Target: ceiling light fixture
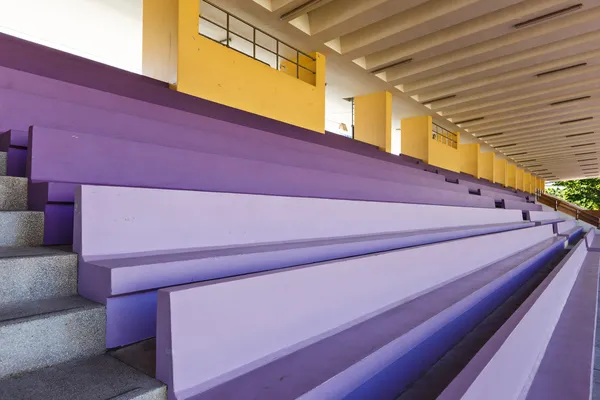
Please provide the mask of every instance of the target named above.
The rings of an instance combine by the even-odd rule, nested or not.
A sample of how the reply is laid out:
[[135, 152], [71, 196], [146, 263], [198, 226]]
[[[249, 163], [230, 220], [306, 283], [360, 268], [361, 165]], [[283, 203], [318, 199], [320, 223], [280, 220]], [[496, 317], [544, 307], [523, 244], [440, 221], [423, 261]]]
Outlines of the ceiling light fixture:
[[595, 158], [587, 158], [589, 159], [576, 160], [579, 162], [594, 161], [597, 159]]
[[587, 155], [596, 154], [595, 150], [594, 152], [578, 153], [574, 154], [577, 156]]
[[582, 167], [595, 166], [597, 167], [597, 164], [593, 163], [591, 164], [581, 164], [580, 166]]
[[521, 153], [507, 154], [508, 157], [511, 157], [523, 155], [527, 154], [527, 152], [519, 152]]
[[565, 15], [565, 14], [573, 12], [582, 8], [584, 4], [580, 3], [575, 5], [568, 7], [549, 13], [542, 15], [520, 23], [515, 24], [514, 27], [515, 29], [523, 28], [528, 26], [546, 21], [550, 19]]
[[554, 106], [562, 104], [570, 103], [591, 98], [591, 96], [584, 96], [576, 98], [575, 98], [559, 101], [551, 103], [550, 106]]
[[557, 73], [580, 67], [587, 66], [586, 62], [582, 63], [581, 63], [573, 65], [567, 66], [552, 70], [536, 74], [537, 77], [540, 77], [545, 76], [551, 74]]
[[514, 144], [509, 144], [505, 145], [495, 146], [496, 150], [497, 149], [508, 147], [516, 146], [516, 143], [512, 143]]
[[486, 135], [478, 136], [475, 136], [479, 139], [487, 138], [492, 137], [499, 136], [505, 134], [502, 132], [498, 133], [490, 134]]
[[587, 135], [595, 133], [596, 132], [587, 132], [583, 133], [567, 135], [565, 137], [569, 138], [570, 137], [575, 137]]
[[558, 124], [562, 124], [560, 125], [575, 123], [584, 121], [589, 120], [591, 120], [595, 117], [584, 117], [586, 118], [582, 118], [571, 120], [563, 121]]
[[519, 162], [521, 163], [525, 163], [529, 162], [536, 161], [536, 159], [529, 159], [527, 160], [523, 160]]
[[597, 143], [587, 143], [583, 144], [571, 145], [572, 148], [588, 146], [594, 145]]
[[484, 119], [484, 117], [477, 117], [479, 118], [475, 118], [462, 121], [458, 122], [455, 122], [456, 125], [472, 122], [479, 121]]
[[377, 69], [370, 72], [376, 74], [377, 74], [384, 71], [389, 68], [397, 66], [404, 64], [409, 63], [414, 60], [412, 58], [408, 58], [408, 59], [403, 60]]
[[455, 98], [457, 96], [455, 94], [451, 95], [445, 96], [421, 102], [422, 105], [430, 104], [439, 101]]

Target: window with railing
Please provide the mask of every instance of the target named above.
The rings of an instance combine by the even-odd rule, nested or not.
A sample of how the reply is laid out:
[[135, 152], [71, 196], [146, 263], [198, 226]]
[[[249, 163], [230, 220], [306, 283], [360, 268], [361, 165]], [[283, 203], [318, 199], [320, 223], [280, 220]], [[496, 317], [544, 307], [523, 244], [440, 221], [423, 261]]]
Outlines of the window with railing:
[[315, 84], [316, 68], [316, 59], [310, 55], [303, 52], [283, 42], [215, 5], [207, 1], [202, 0], [200, 4], [200, 16], [199, 33], [203, 36], [276, 69], [309, 83]]
[[457, 149], [458, 141], [457, 134], [453, 133], [446, 129], [434, 123], [432, 125], [432, 138], [437, 141], [454, 148]]

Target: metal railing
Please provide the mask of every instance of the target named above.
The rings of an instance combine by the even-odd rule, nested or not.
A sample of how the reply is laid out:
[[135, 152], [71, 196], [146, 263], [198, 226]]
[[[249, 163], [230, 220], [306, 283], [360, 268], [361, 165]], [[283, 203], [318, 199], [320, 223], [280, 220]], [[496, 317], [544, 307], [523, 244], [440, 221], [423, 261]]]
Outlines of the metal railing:
[[458, 144], [458, 139], [457, 135], [442, 127], [434, 123], [432, 125], [432, 138], [437, 141], [447, 145], [456, 149]]
[[600, 217], [588, 212], [588, 211], [566, 201], [542, 192], [538, 189], [536, 194], [538, 202], [547, 206], [552, 207], [555, 211], [559, 211], [591, 225], [595, 227], [600, 227]]
[[[283, 42], [271, 35], [231, 14], [225, 10], [207, 1], [201, 0], [200, 24], [199, 33], [205, 37], [279, 70], [286, 69], [285, 65], [280, 65], [280, 61], [284, 60], [295, 66], [296, 72], [296, 78], [300, 79], [300, 70], [312, 75], [316, 75], [316, 68], [311, 66], [315, 64], [317, 59]], [[234, 42], [233, 38], [240, 39]]]

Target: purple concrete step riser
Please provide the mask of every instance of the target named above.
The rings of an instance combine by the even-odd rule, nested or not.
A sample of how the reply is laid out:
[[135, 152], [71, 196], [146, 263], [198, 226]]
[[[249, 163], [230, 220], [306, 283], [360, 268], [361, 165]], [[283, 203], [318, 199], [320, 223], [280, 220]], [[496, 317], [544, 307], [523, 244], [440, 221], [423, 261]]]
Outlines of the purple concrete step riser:
[[0, 134], [0, 151], [8, 151], [8, 148], [12, 146], [28, 148], [28, 134], [27, 130], [16, 130], [12, 129]]
[[[139, 115], [143, 115], [149, 118], [156, 118], [157, 114], [169, 117], [164, 119], [181, 124], [185, 123], [188, 119], [190, 126], [206, 128], [206, 121], [197, 121], [201, 117], [187, 113], [182, 113], [175, 110], [167, 109], [163, 107], [155, 107], [154, 112], [149, 113], [147, 109], [139, 109], [140, 105], [136, 102], [132, 102], [128, 99], [121, 99], [115, 96], [111, 97], [118, 99], [122, 102], [130, 101], [126, 105], [130, 107], [119, 107], [113, 104], [113, 109], [122, 112], [129, 109]], [[376, 155], [384, 155], [387, 161], [395, 160], [398, 164], [415, 167], [416, 159], [404, 156], [399, 158], [382, 152], [370, 145], [364, 144], [336, 135], [327, 134], [325, 135], [316, 134], [313, 132], [302, 130], [305, 135], [317, 138], [317, 143], [320, 139], [330, 143], [320, 143], [330, 147], [345, 147], [344, 143], [352, 144], [352, 148], [361, 148], [368, 149], [366, 155], [372, 158]], [[49, 82], [55, 85], [61, 84], [65, 87], [71, 88], [71, 92], [77, 91], [72, 86], [59, 82]], [[84, 88], [78, 88], [85, 93], [88, 97], [94, 92]], [[11, 78], [15, 81], [21, 83], [22, 77], [17, 75]], [[47, 79], [36, 77], [48, 86]], [[231, 131], [225, 136], [232, 136]], [[102, 108], [107, 108], [105, 104], [101, 103], [104, 107]], [[12, 71], [12, 73], [20, 73], [17, 71]], [[67, 97], [72, 101], [72, 96]], [[95, 94], [99, 97], [103, 94]], [[96, 102], [90, 102], [93, 104], [99, 104]], [[422, 167], [417, 167], [417, 169], [422, 169]], [[284, 124], [285, 128], [289, 126]]]
[[[273, 164], [257, 161], [196, 152], [150, 144], [119, 140], [93, 135], [75, 133], [50, 129], [34, 128], [32, 135], [32, 150], [28, 160], [31, 164], [31, 180], [35, 182], [56, 182], [79, 183], [225, 192], [363, 200], [484, 207], [496, 207], [492, 199], [442, 190], [359, 177], [353, 177], [341, 174]], [[195, 175], [189, 171], [199, 171]]]
[[45, 208], [47, 203], [74, 203], [74, 195], [77, 185], [78, 184], [49, 182], [38, 182], [36, 183], [30, 182], [28, 188], [28, 205], [31, 210], [43, 211]]
[[22, 177], [26, 177], [27, 150], [18, 148], [10, 147], [7, 152], [7, 163], [6, 172], [8, 176]]
[[[507, 226], [502, 228], [476, 228], [469, 230], [426, 235], [403, 239], [374, 241], [348, 245], [335, 245], [309, 249], [300, 249], [296, 251], [273, 252], [269, 254], [248, 255], [245, 259], [232, 260], [224, 259], [220, 263], [217, 259], [206, 265], [200, 262], [190, 261], [187, 269], [183, 270], [179, 267], [175, 269], [167, 264], [153, 266], [156, 272], [169, 269], [168, 281], [163, 280], [161, 287], [238, 275], [268, 270], [280, 269], [292, 266], [403, 248], [471, 237], [478, 235], [502, 232], [512, 229]], [[80, 262], [79, 269], [80, 295], [107, 305], [107, 347], [112, 348], [132, 343], [155, 336], [156, 300], [156, 290], [145, 291], [131, 294], [111, 296], [107, 293], [101, 293], [102, 286], [110, 285], [109, 271], [99, 268], [88, 263]], [[149, 268], [144, 273], [148, 278], [153, 274]], [[207, 270], [206, 266], [217, 267], [214, 271]], [[235, 263], [242, 263], [243, 268], [236, 268]], [[521, 223], [512, 227], [526, 228]], [[114, 276], [115, 284], [119, 277]], [[256, 269], [255, 265], [260, 265], [260, 269]]]
[[403, 176], [410, 176], [410, 180], [419, 177], [445, 182], [444, 177], [415, 169], [370, 158], [323, 146], [316, 146], [310, 143], [203, 117], [193, 115], [196, 124], [196, 119], [201, 119], [201, 128], [191, 128], [79, 105], [0, 88], [0, 122], [10, 126], [26, 126], [37, 125], [72, 129], [76, 132], [94, 133], [104, 136], [170, 146], [179, 148], [287, 164], [310, 168], [321, 163], [331, 170], [342, 171], [347, 170], [373, 177], [379, 177], [387, 175], [388, 179], [399, 179]]
[[42, 211], [44, 211], [44, 245], [67, 245], [73, 243], [73, 224], [74, 206], [66, 204], [47, 204]]

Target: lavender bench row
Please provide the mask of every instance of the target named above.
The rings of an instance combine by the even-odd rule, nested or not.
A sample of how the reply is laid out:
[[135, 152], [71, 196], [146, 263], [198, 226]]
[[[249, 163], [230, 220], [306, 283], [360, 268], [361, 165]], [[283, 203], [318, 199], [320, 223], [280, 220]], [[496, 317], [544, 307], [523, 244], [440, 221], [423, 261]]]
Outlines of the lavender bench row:
[[265, 274], [256, 274], [159, 290], [157, 316], [157, 378], [168, 384], [170, 398], [218, 399], [234, 397], [234, 393], [243, 393], [251, 398], [272, 399], [292, 398], [309, 399], [375, 398], [392, 399], [396, 397], [504, 300], [543, 264], [564, 247], [564, 239], [555, 237], [550, 226], [540, 226], [359, 257], [303, 266]]
[[560, 222], [556, 224], [556, 233], [560, 236], [566, 237], [568, 241], [572, 244], [576, 242], [582, 237], [584, 232], [582, 227], [577, 225], [576, 220], [567, 220], [569, 221]]
[[[32, 127], [30, 135], [29, 177], [32, 183], [44, 182], [59, 183], [112, 185], [259, 194], [412, 203], [491, 208], [496, 207], [493, 199], [432, 187], [419, 186], [334, 172], [226, 156], [152, 144], [114, 139], [102, 136], [36, 127]], [[32, 190], [29, 204], [42, 204], [46, 197], [42, 190], [42, 202], [31, 198], [39, 192]], [[64, 234], [62, 239], [68, 239], [71, 225], [63, 224]]]
[[515, 399], [538, 400], [591, 399], [592, 375], [594, 364], [594, 356], [600, 253], [587, 251], [585, 241], [581, 241], [552, 272], [491, 339], [485, 345], [440, 396], [439, 400], [470, 399], [510, 400]]
[[[5, 92], [6, 101], [11, 101], [15, 110], [24, 99], [29, 105], [30, 109], [12, 113], [7, 108], [1, 122], [7, 126], [25, 128], [32, 124], [71, 129], [78, 131], [107, 134], [114, 130], [117, 135], [123, 134], [133, 138], [127, 130], [143, 131], [142, 139], [138, 135], [136, 140], [142, 140], [154, 131], [165, 137], [165, 132], [170, 132], [166, 140], [173, 144], [182, 141], [178, 134], [190, 128], [198, 131], [195, 135], [202, 135], [202, 148], [208, 151], [226, 151], [230, 153], [239, 147], [245, 155], [254, 151], [257, 155], [269, 151], [269, 144], [280, 150], [289, 146], [295, 146], [303, 151], [327, 151], [326, 159], [342, 157], [352, 163], [354, 168], [364, 169], [367, 161], [371, 162], [376, 161], [379, 169], [386, 164], [391, 167], [392, 163], [376, 160], [375, 154], [383, 153], [371, 146], [353, 141], [358, 148], [369, 148], [368, 158], [330, 147], [333, 146], [347, 147], [337, 142], [339, 138], [305, 131], [307, 141], [317, 143], [324, 139], [324, 146], [317, 146], [294, 139], [305, 137], [296, 135], [292, 138], [263, 131], [233, 124], [165, 107], [158, 106], [49, 79], [5, 68], [0, 68], [5, 78], [3, 87], [12, 89]], [[402, 166], [416, 166], [416, 160], [406, 156], [398, 157], [386, 155], [386, 161], [394, 160]], [[262, 149], [247, 148], [239, 145], [239, 140], [258, 140]], [[430, 179], [443, 179], [443, 177], [430, 174], [420, 175], [413, 170], [415, 176], [426, 176]], [[49, 113], [48, 101], [57, 102]], [[119, 119], [118, 125], [110, 122], [115, 119]], [[212, 142], [216, 140], [221, 142], [217, 145]], [[509, 196], [508, 191], [500, 191]], [[378, 169], [377, 176], [381, 174]]]
[[74, 250], [80, 254], [79, 277], [79, 294], [107, 305], [107, 347], [115, 347], [154, 336], [156, 289], [167, 286], [256, 272], [327, 260], [530, 227], [534, 224], [522, 221], [521, 211], [511, 210], [431, 206], [399, 203], [235, 194], [98, 186], [81, 186], [76, 205]]
[[[421, 161], [404, 155], [398, 157], [379, 151], [376, 147], [333, 134], [321, 135], [301, 128], [195, 97], [169, 90], [167, 84], [101, 64], [79, 57], [5, 35], [0, 34], [0, 46], [4, 51], [0, 54], [9, 56], [0, 58], [1, 72], [0, 87], [9, 88], [109, 110], [120, 111], [148, 118], [156, 118], [178, 124], [183, 123], [191, 114], [235, 123], [247, 127], [350, 152], [393, 163], [413, 166]], [[456, 174], [464, 179], [491, 188], [502, 189], [501, 185], [477, 179], [465, 174]], [[416, 168], [442, 172], [443, 175], [452, 172], [424, 164]], [[76, 65], [77, 73], [73, 73], [73, 65]], [[517, 194], [526, 197], [525, 193]], [[515, 192], [507, 189], [506, 192]]]

